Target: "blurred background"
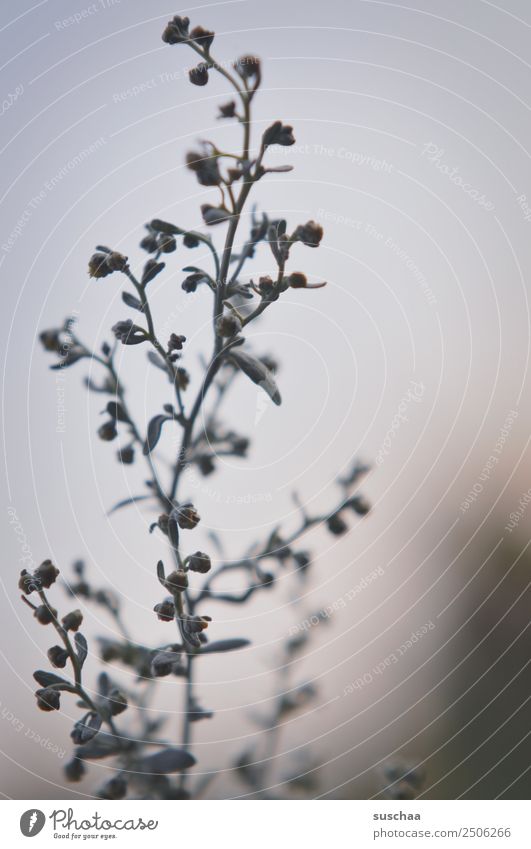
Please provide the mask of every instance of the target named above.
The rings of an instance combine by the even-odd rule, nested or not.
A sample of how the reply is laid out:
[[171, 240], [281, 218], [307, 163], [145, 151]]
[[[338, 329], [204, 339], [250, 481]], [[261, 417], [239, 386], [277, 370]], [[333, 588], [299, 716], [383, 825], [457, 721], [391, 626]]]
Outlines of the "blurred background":
[[[216, 715], [193, 728], [199, 774], [216, 773], [206, 792], [213, 798], [252, 797], [253, 790], [231, 766], [242, 752], [261, 746], [260, 727], [280, 686], [282, 648], [295, 626], [321, 607], [333, 609], [291, 670], [291, 683], [312, 682], [315, 699], [283, 720], [269, 774], [271, 793], [280, 797], [369, 798], [385, 792], [390, 768], [406, 763], [423, 773], [422, 798], [526, 798], [529, 793], [529, 520], [529, 272], [531, 257], [531, 122], [530, 9], [525, 0], [430, 0], [408, 4], [376, 0], [318, 3], [237, 0], [174, 8], [159, 0], [44, 0], [33, 2], [2, 3], [1, 207], [3, 498], [1, 793], [8, 798], [83, 798], [93, 794], [109, 767], [98, 761], [81, 784], [69, 785], [62, 774], [71, 749], [69, 730], [79, 710], [65, 698], [60, 713], [44, 714], [35, 709], [33, 670], [47, 666], [48, 634], [19, 600], [17, 574], [50, 556], [67, 578], [73, 561], [83, 557], [94, 585], [111, 587], [123, 599], [124, 619], [138, 641], [153, 645], [171, 638], [151, 610], [161, 597], [154, 564], [168, 556], [165, 538], [147, 531], [158, 512], [137, 505], [107, 516], [114, 502], [143, 490], [146, 468], [116, 463], [116, 447], [96, 438], [105, 399], [85, 392], [83, 376], [99, 379], [98, 367], [85, 361], [63, 373], [50, 371], [37, 334], [75, 314], [79, 336], [95, 349], [111, 338], [110, 326], [131, 314], [121, 301], [122, 279], [89, 280], [86, 268], [97, 243], [127, 253], [136, 272], [147, 258], [138, 247], [146, 220], [156, 217], [201, 230], [200, 203], [217, 203], [216, 191], [198, 186], [183, 157], [198, 139], [211, 138], [224, 150], [239, 146], [239, 127], [216, 119], [218, 105], [228, 100], [226, 86], [214, 74], [205, 89], [191, 86], [186, 75], [194, 56], [183, 46], [168, 47], [159, 38], [169, 17], [178, 12], [216, 32], [214, 56], [227, 63], [249, 52], [263, 60], [263, 85], [255, 100], [254, 146], [273, 119], [293, 124], [297, 144], [271, 151], [269, 162], [295, 168], [260, 181], [252, 201], [274, 217], [286, 216], [289, 229], [314, 218], [326, 231], [319, 251], [295, 245], [289, 266], [329, 285], [316, 291], [291, 290], [246, 334], [250, 348], [278, 359], [279, 409], [242, 377], [228, 396], [224, 420], [252, 439], [248, 460], [221, 458], [214, 476], [185, 476], [183, 490], [204, 517], [190, 544], [208, 551], [210, 530], [222, 536], [228, 557], [235, 558], [279, 524], [288, 532], [298, 523], [292, 492], [313, 512], [327, 512], [339, 494], [334, 482], [356, 457], [373, 466], [362, 487], [373, 509], [339, 538], [318, 527], [304, 538], [314, 563], [304, 583], [287, 570], [271, 591], [243, 606], [209, 605], [212, 639], [234, 635], [252, 640], [246, 651], [204, 659], [197, 675], [202, 704]], [[174, 332], [188, 336], [185, 364], [193, 378], [184, 400], [193, 397], [211, 341], [209, 292], [183, 293], [184, 266], [209, 262], [204, 250], [187, 251], [181, 244], [151, 287], [151, 301], [161, 339]], [[132, 408], [142, 427], [169, 397], [167, 383], [138, 348], [128, 348], [118, 362]], [[183, 703], [182, 679], [163, 678], [154, 704], [169, 715], [164, 733], [178, 742]], [[80, 600], [87, 638], [116, 635], [111, 617]], [[261, 248], [243, 280], [272, 272], [272, 256]], [[176, 435], [167, 431], [159, 446], [162, 465], [176, 453]], [[86, 665], [87, 686], [93, 688], [100, 664], [92, 655]], [[53, 601], [63, 613], [73, 604], [56, 586]], [[110, 663], [112, 675], [127, 687], [131, 673]]]

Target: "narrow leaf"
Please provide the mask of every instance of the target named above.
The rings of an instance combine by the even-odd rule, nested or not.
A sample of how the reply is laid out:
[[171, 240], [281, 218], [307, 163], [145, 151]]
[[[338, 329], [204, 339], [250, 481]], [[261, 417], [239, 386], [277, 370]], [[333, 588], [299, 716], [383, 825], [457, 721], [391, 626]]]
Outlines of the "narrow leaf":
[[107, 515], [109, 516], [123, 507], [137, 502], [149, 499], [153, 497], [152, 495], [139, 495], [129, 497], [122, 500], [116, 504], [108, 511]]
[[123, 407], [120, 403], [113, 401], [109, 401], [107, 405], [106, 410], [111, 417], [121, 422], [129, 423], [129, 419], [127, 416]]
[[148, 260], [144, 268], [141, 280], [142, 285], [145, 286], [155, 278], [165, 267], [165, 262], [157, 262], [154, 260]]
[[78, 658], [81, 666], [83, 666], [84, 663], [88, 654], [88, 647], [86, 639], [79, 631], [75, 635], [74, 640], [77, 651]]
[[186, 232], [177, 226], [159, 219], [153, 219], [150, 224], [150, 227], [157, 232], [161, 232], [167, 235], [180, 235]]
[[144, 311], [143, 310], [140, 300], [130, 293], [125, 290], [122, 294], [122, 299], [125, 304], [130, 307], [140, 312]]
[[147, 355], [150, 362], [155, 366], [163, 371], [167, 373], [167, 369], [165, 364], [162, 358], [154, 351], [150, 350]]
[[149, 774], [167, 774], [174, 773], [189, 768], [197, 762], [194, 757], [184, 749], [171, 747], [159, 751], [142, 759], [138, 766], [138, 771]]
[[34, 679], [43, 687], [48, 687], [54, 685], [65, 685], [70, 687], [69, 682], [63, 678], [53, 673], [42, 670], [38, 670], [33, 673]]
[[206, 644], [198, 653], [199, 655], [226, 652], [236, 650], [250, 645], [250, 641], [243, 638], [234, 638], [230, 639], [222, 640]]
[[153, 417], [148, 424], [147, 437], [144, 445], [143, 452], [144, 455], [148, 455], [156, 446], [160, 438], [163, 424], [172, 418], [163, 414], [158, 414]]
[[261, 387], [269, 396], [276, 405], [280, 405], [281, 401], [281, 396], [271, 371], [259, 360], [242, 351], [236, 351], [231, 350], [230, 356], [237, 365], [253, 382]]
[[164, 586], [165, 576], [165, 572], [163, 563], [160, 559], [157, 564], [157, 576], [160, 583]]

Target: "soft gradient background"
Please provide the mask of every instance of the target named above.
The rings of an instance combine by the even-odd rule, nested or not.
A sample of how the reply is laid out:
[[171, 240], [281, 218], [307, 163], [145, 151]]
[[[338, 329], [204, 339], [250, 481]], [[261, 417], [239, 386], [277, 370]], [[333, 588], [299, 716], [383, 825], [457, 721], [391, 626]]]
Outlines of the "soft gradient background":
[[[531, 229], [522, 197], [531, 198], [529, 139], [531, 135], [531, 11], [525, 0], [428, 0], [405, 5], [377, 0], [319, 3], [240, 0], [174, 8], [159, 0], [11, 2], [0, 9], [2, 71], [1, 198], [3, 525], [1, 704], [2, 794], [18, 799], [90, 795], [108, 773], [100, 762], [81, 785], [65, 786], [62, 773], [75, 706], [63, 698], [61, 714], [44, 715], [34, 708], [32, 670], [45, 664], [49, 636], [20, 603], [16, 582], [25, 543], [36, 564], [50, 556], [66, 574], [73, 559], [86, 557], [95, 584], [110, 583], [127, 601], [127, 621], [140, 641], [159, 642], [169, 634], [151, 612], [160, 595], [153, 568], [166, 551], [162, 537], [146, 533], [154, 514], [134, 507], [107, 519], [106, 510], [118, 499], [141, 489], [145, 470], [115, 463], [115, 448], [96, 439], [102, 398], [87, 396], [80, 379], [92, 369], [83, 363], [57, 378], [36, 340], [39, 331], [78, 313], [80, 336], [99, 346], [116, 320], [128, 317], [118, 276], [89, 282], [85, 265], [96, 243], [109, 244], [129, 255], [134, 269], [146, 258], [137, 248], [144, 222], [155, 216], [200, 228], [199, 204], [218, 198], [183, 168], [184, 153], [197, 138], [213, 137], [223, 149], [238, 144], [238, 127], [214, 119], [227, 91], [219, 78], [200, 90], [186, 80], [192, 53], [162, 44], [160, 35], [168, 17], [179, 12], [217, 32], [215, 56], [226, 62], [251, 51], [264, 61], [263, 87], [255, 102], [256, 134], [278, 117], [294, 125], [297, 144], [270, 157], [296, 166], [291, 174], [273, 175], [259, 184], [253, 201], [293, 225], [312, 218], [322, 221], [326, 235], [319, 250], [294, 248], [291, 266], [328, 281], [326, 290], [289, 292], [248, 334], [249, 344], [280, 359], [281, 408], [271, 407], [243, 378], [230, 396], [226, 419], [253, 436], [250, 459], [225, 464], [214, 477], [184, 482], [204, 518], [192, 544], [204, 549], [209, 527], [224, 535], [231, 558], [281, 521], [288, 530], [296, 522], [291, 494], [295, 489], [311, 510], [326, 510], [336, 496], [333, 481], [355, 455], [372, 463], [387, 444], [364, 487], [375, 509], [340, 540], [318, 529], [306, 541], [316, 553], [313, 577], [303, 591], [287, 579], [247, 607], [212, 606], [214, 636], [246, 636], [254, 643], [246, 652], [204, 660], [199, 672], [202, 701], [217, 717], [196, 727], [198, 773], [223, 768], [256, 737], [253, 715], [264, 715], [275, 688], [279, 647], [293, 625], [315, 609], [338, 601], [375, 568], [383, 573], [320, 629], [294, 677], [318, 685], [318, 701], [282, 728], [271, 791], [287, 797], [286, 777], [303, 769], [305, 752], [319, 768], [311, 796], [367, 797], [382, 791], [381, 765], [399, 759], [425, 764], [427, 798], [525, 798], [529, 793], [528, 551], [530, 510], [510, 532], [505, 526], [529, 487], [529, 276]], [[208, 292], [189, 298], [181, 291], [182, 267], [208, 258], [180, 247], [150, 291], [160, 336], [183, 332], [190, 340], [187, 364], [197, 382], [199, 351], [210, 351]], [[168, 399], [164, 377], [146, 366], [142, 347], [127, 350], [120, 364], [133, 408], [142, 424]], [[435, 626], [396, 664], [350, 695], [344, 689], [382, 662], [417, 629], [431, 621]], [[170, 713], [167, 732], [177, 737], [182, 706], [182, 682], [163, 679], [157, 704]], [[209, 787], [214, 797], [244, 795], [249, 789], [226, 770]], [[85, 608], [86, 635], [112, 634], [113, 625], [97, 608]], [[271, 256], [260, 250], [252, 273], [271, 272]], [[176, 442], [168, 432], [160, 451], [170, 459]], [[460, 505], [477, 483], [482, 489], [466, 511]], [[407, 400], [413, 381], [422, 385], [420, 401]], [[66, 751], [64, 758], [44, 751], [46, 740]], [[86, 668], [90, 688], [98, 671], [96, 658]], [[64, 18], [86, 9], [82, 22], [64, 25]], [[86, 148], [92, 150], [76, 168], [67, 164]], [[66, 408], [63, 432], [57, 431], [62, 400]], [[69, 603], [58, 588], [54, 597], [64, 611]], [[8, 241], [22, 216], [25, 221], [11, 246]]]

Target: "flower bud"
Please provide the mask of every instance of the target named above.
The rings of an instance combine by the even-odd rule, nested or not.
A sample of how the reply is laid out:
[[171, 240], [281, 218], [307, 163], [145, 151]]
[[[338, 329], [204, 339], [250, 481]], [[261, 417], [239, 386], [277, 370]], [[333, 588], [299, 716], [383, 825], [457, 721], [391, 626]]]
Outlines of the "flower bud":
[[32, 575], [25, 569], [20, 573], [20, 577], [18, 583], [19, 588], [24, 594], [29, 595], [34, 591], [40, 589], [40, 586]]
[[112, 717], [120, 714], [126, 710], [128, 706], [127, 698], [123, 692], [116, 688], [114, 688], [109, 694], [108, 699], [108, 703]]
[[67, 780], [73, 782], [77, 782], [82, 779], [86, 771], [83, 761], [79, 758], [75, 757], [64, 766], [64, 773]]
[[39, 709], [47, 712], [60, 709], [60, 692], [51, 688], [44, 688], [36, 691], [35, 695], [37, 699], [37, 705]]
[[169, 651], [162, 651], [155, 654], [151, 661], [150, 669], [154, 677], [163, 677], [172, 673], [179, 664], [180, 656], [177, 652]]
[[128, 257], [116, 251], [112, 251], [106, 255], [106, 261], [108, 266], [111, 271], [123, 271], [126, 269], [128, 261]]
[[311, 219], [306, 224], [298, 226], [291, 237], [293, 241], [300, 241], [307, 246], [312, 247], [318, 247], [323, 236], [323, 229], [321, 225]]
[[52, 564], [51, 560], [46, 560], [34, 571], [34, 578], [41, 586], [47, 589], [54, 583], [60, 571]]
[[129, 445], [119, 450], [117, 453], [118, 458], [121, 463], [127, 465], [134, 463], [134, 450], [133, 446]]
[[107, 263], [107, 254], [96, 252], [91, 257], [88, 264], [89, 276], [96, 279], [103, 278], [111, 274], [112, 270]]
[[189, 384], [190, 380], [189, 374], [185, 368], [179, 367], [177, 370], [177, 382], [180, 389], [184, 391]]
[[178, 508], [177, 513], [177, 520], [178, 524], [181, 529], [194, 529], [200, 521], [200, 517], [195, 508], [191, 503], [186, 503]]
[[183, 344], [186, 340], [185, 336], [172, 333], [168, 342], [168, 351], [178, 351], [182, 350]]
[[83, 620], [83, 615], [79, 609], [75, 609], [64, 616], [61, 621], [63, 626], [66, 631], [77, 631], [81, 625]]
[[206, 29], [199, 25], [199, 26], [194, 27], [190, 33], [190, 38], [203, 47], [208, 51], [212, 45], [215, 35], [215, 33]]
[[205, 86], [208, 82], [209, 75], [208, 74], [208, 67], [205, 63], [201, 63], [189, 71], [189, 78], [191, 83], [198, 86]]
[[172, 621], [175, 617], [175, 606], [173, 601], [169, 600], [166, 600], [162, 602], [155, 605], [154, 610], [156, 613], [159, 620], [166, 622]]
[[328, 518], [327, 523], [328, 530], [335, 535], [341, 535], [348, 530], [348, 526], [338, 512]]
[[262, 143], [265, 148], [271, 145], [276, 144], [283, 146], [290, 146], [295, 143], [295, 139], [293, 135], [293, 128], [289, 125], [285, 125], [280, 121], [276, 121], [264, 131], [262, 138]]
[[166, 588], [171, 592], [181, 592], [188, 588], [188, 576], [183, 570], [177, 570], [179, 571], [174, 571], [167, 576], [165, 583]]
[[40, 624], [47, 625], [53, 622], [57, 617], [57, 611], [45, 604], [44, 604], [37, 607], [34, 612], [34, 616]]
[[176, 15], [171, 21], [169, 21], [162, 35], [162, 40], [166, 43], [171, 45], [185, 42], [189, 40], [188, 28], [189, 26], [189, 18]]
[[216, 321], [216, 329], [218, 334], [223, 337], [229, 338], [238, 334], [242, 329], [242, 324], [239, 318], [232, 313], [227, 313], [218, 317]]
[[237, 72], [243, 79], [250, 80], [253, 88], [256, 89], [260, 82], [261, 76], [260, 61], [256, 56], [246, 55], [239, 58], [234, 65], [234, 67]]
[[124, 798], [127, 793], [127, 784], [126, 780], [123, 776], [119, 775], [109, 780], [102, 788], [99, 794], [100, 798], [107, 800], [119, 800]]
[[171, 253], [175, 251], [177, 247], [177, 243], [175, 237], [171, 235], [165, 234], [160, 234], [158, 241], [158, 248], [161, 252], [166, 253]]
[[220, 113], [218, 117], [221, 118], [231, 119], [236, 117], [236, 102], [233, 100], [225, 104], [219, 106], [219, 111]]
[[307, 280], [306, 276], [301, 272], [294, 272], [289, 275], [288, 280], [288, 285], [292, 288], [306, 288], [307, 284]]
[[368, 501], [362, 496], [354, 496], [349, 501], [348, 505], [356, 514], [360, 516], [364, 516], [371, 511], [370, 505]]
[[184, 246], [190, 249], [194, 248], [198, 246], [200, 242], [194, 235], [190, 233], [186, 233], [183, 238], [183, 242]]
[[56, 330], [48, 330], [42, 332], [39, 336], [41, 343], [46, 351], [59, 353], [62, 347], [60, 335], [60, 332]]
[[191, 571], [206, 574], [211, 568], [211, 561], [209, 556], [202, 552], [198, 551], [191, 555], [188, 561], [188, 567]]
[[62, 647], [57, 645], [50, 648], [47, 653], [48, 658], [51, 664], [56, 668], [64, 668], [68, 659], [68, 652]]
[[117, 435], [117, 430], [115, 420], [111, 419], [101, 425], [98, 430], [98, 436], [104, 441], [111, 441], [115, 439]]

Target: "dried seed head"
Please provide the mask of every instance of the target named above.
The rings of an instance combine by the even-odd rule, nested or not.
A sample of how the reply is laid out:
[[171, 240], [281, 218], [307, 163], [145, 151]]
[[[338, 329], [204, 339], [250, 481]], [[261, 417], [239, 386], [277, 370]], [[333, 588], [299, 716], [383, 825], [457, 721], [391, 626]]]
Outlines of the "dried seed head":
[[50, 648], [47, 653], [48, 658], [53, 667], [60, 668], [64, 668], [68, 659], [68, 652], [62, 647], [57, 645]]
[[44, 711], [60, 710], [60, 692], [51, 688], [44, 688], [36, 691], [35, 695], [37, 699], [37, 704], [38, 708]]
[[42, 587], [47, 589], [51, 587], [59, 574], [59, 570], [54, 566], [50, 559], [43, 562], [34, 572], [34, 577], [37, 583]]
[[200, 521], [200, 517], [195, 508], [191, 503], [187, 503], [180, 506], [177, 511], [177, 520], [178, 524], [181, 529], [194, 529]]
[[218, 334], [223, 337], [229, 338], [238, 334], [242, 329], [242, 324], [239, 318], [232, 313], [225, 313], [216, 319], [216, 329]]
[[199, 26], [194, 27], [190, 33], [190, 38], [203, 47], [208, 51], [212, 45], [215, 35], [215, 33], [206, 29], [199, 25]]
[[187, 573], [181, 570], [177, 570], [168, 575], [165, 581], [165, 585], [168, 590], [173, 593], [177, 592], [181, 592], [188, 588], [188, 578]]
[[83, 615], [79, 609], [75, 609], [64, 616], [61, 621], [63, 626], [66, 631], [77, 631], [81, 625], [83, 620]]
[[176, 15], [171, 21], [169, 21], [162, 35], [162, 40], [166, 43], [171, 45], [185, 42], [189, 40], [188, 28], [189, 26], [189, 18]]
[[208, 82], [209, 77], [208, 72], [208, 67], [206, 63], [201, 63], [189, 71], [189, 78], [191, 83], [198, 86], [205, 86]]
[[154, 610], [156, 613], [159, 620], [166, 622], [172, 621], [175, 617], [175, 606], [173, 601], [169, 600], [166, 600], [162, 602], [155, 605]]
[[191, 571], [204, 574], [211, 570], [211, 561], [209, 556], [203, 552], [198, 551], [191, 555], [188, 561], [188, 567]]
[[57, 610], [54, 609], [45, 604], [42, 604], [36, 608], [34, 612], [34, 616], [40, 624], [47, 625], [54, 621], [57, 617]]
[[66, 779], [72, 782], [77, 782], [82, 779], [86, 771], [83, 761], [79, 758], [74, 758], [64, 766], [64, 772]]
[[104, 441], [111, 441], [115, 439], [117, 435], [117, 431], [116, 424], [115, 420], [111, 419], [101, 425], [98, 430], [98, 437]]

